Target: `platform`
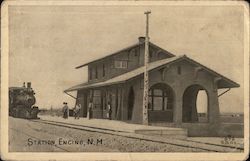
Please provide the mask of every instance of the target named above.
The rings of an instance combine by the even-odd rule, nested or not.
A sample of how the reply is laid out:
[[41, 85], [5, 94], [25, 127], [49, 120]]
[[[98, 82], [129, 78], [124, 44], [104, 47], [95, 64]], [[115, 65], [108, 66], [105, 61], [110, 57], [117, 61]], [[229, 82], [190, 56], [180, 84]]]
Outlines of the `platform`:
[[91, 119], [83, 118], [75, 119], [72, 117], [67, 118], [69, 119], [65, 119], [61, 117], [44, 115], [40, 115], [39, 118], [42, 120], [53, 121], [70, 124], [79, 125], [87, 127], [113, 131], [122, 132], [133, 133], [147, 135], [153, 136], [157, 136], [169, 138], [178, 138], [183, 139], [187, 138], [187, 130], [182, 128], [167, 127], [151, 126], [144, 125], [138, 124], [132, 124], [116, 120], [98, 119]]

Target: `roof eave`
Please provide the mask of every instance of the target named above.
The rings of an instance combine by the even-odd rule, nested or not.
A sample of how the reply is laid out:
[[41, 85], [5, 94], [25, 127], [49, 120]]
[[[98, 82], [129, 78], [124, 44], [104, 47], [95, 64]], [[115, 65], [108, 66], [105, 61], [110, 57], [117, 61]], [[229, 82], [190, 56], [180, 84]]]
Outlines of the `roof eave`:
[[[127, 50], [131, 50], [130, 49], [140, 45], [145, 44], [141, 42], [142, 43], [137, 43], [135, 44], [120, 50], [113, 53], [109, 55], [103, 57], [96, 60], [91, 61], [87, 63], [80, 65], [74, 68], [77, 69], [78, 69], [88, 65], [95, 62], [105, 58], [107, 58], [114, 55], [119, 53], [120, 52]], [[174, 57], [175, 55], [158, 46], [151, 42], [149, 42], [149, 44], [155, 47], [160, 49], [161, 50], [165, 53], [169, 55], [170, 57]]]
[[[223, 81], [225, 81], [225, 83], [218, 86], [219, 89], [224, 88], [236, 88], [241, 86], [237, 83], [216, 72], [213, 70], [201, 64], [190, 58], [185, 55], [182, 56], [179, 56], [179, 57], [167, 63], [168, 64], [171, 64], [181, 60], [186, 60], [190, 62], [190, 63], [194, 63], [196, 65], [200, 66], [206, 70], [208, 72], [212, 73], [212, 74], [222, 78]], [[78, 87], [76, 86], [81, 86], [79, 85], [69, 88], [68, 90], [65, 90], [65, 92], [75, 91], [75, 90], [91, 88], [99, 87], [103, 86], [107, 86], [115, 84], [119, 84], [120, 83], [125, 82], [129, 79], [121, 81], [116, 82], [106, 83], [105, 82], [102, 84], [94, 86], [88, 86], [88, 83], [84, 88], [84, 84], [82, 85], [83, 87], [76, 88]], [[164, 64], [150, 70], [150, 71], [158, 68], [158, 69], [167, 64]], [[89, 87], [86, 87], [87, 86]]]
[[77, 87], [74, 88], [72, 87], [66, 90], [64, 90], [65, 94], [66, 92], [70, 92], [83, 89], [88, 89], [100, 87], [113, 85], [116, 84], [124, 83], [128, 80], [125, 80], [123, 81], [114, 82], [110, 83], [102, 84], [94, 86], [89, 86], [81, 87], [75, 88]]
[[202, 67], [209, 72], [213, 73], [213, 74], [218, 76], [220, 77], [229, 84], [231, 84], [231, 86], [225, 87], [222, 88], [235, 88], [240, 87], [240, 85], [232, 80], [224, 76], [209, 68], [190, 58], [185, 55], [184, 54], [184, 58], [188, 61], [190, 61], [197, 65], [201, 66]]

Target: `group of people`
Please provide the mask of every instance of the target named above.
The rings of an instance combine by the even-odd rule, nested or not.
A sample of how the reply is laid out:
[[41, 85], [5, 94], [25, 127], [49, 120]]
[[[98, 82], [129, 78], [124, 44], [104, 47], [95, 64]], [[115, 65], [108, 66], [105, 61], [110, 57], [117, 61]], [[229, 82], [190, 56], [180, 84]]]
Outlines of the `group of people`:
[[[88, 114], [87, 118], [91, 119], [93, 114], [93, 102], [94, 101], [90, 100], [88, 108]], [[106, 117], [111, 120], [112, 112], [112, 110], [110, 102], [108, 102], [107, 105], [108, 112], [106, 113]]]
[[[78, 102], [73, 110], [74, 115], [75, 119], [79, 119], [80, 115], [81, 104], [79, 103]], [[63, 114], [63, 118], [66, 119], [69, 117], [69, 108], [67, 104], [67, 102], [63, 102], [64, 105], [62, 109]]]
[[[74, 109], [73, 107], [73, 114], [75, 118], [75, 119], [79, 119], [80, 115], [81, 105], [80, 103], [77, 103], [75, 107]], [[66, 119], [69, 117], [69, 108], [67, 104], [67, 102], [63, 102], [64, 105], [62, 109], [63, 114], [63, 118]], [[93, 117], [93, 102], [91, 99], [88, 106], [88, 109], [87, 118], [90, 119]], [[106, 117], [111, 120], [112, 110], [110, 102], [108, 102], [107, 107], [108, 111]]]

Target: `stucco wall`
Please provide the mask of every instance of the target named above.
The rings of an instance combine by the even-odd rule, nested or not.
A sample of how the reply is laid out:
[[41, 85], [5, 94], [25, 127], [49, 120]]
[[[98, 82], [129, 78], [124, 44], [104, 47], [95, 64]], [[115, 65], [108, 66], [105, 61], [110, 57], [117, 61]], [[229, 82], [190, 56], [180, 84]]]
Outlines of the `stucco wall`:
[[[193, 65], [186, 61], [181, 61], [168, 66], [166, 65], [154, 70], [149, 73], [149, 85], [150, 87], [158, 83], [164, 83], [168, 85], [173, 89], [174, 93], [174, 101], [173, 122], [177, 127], [182, 127], [182, 116], [183, 94], [184, 92], [189, 86], [197, 84], [202, 86], [206, 90], [208, 97], [208, 111], [209, 123], [205, 126], [209, 126], [209, 130], [214, 129], [218, 129], [217, 123], [219, 123], [219, 107], [217, 93], [217, 89], [214, 85], [214, 76], [207, 72], [208, 71], [200, 70], [195, 77], [196, 66]], [[134, 105], [133, 117], [132, 121], [135, 123], [142, 123], [142, 109], [143, 89], [141, 85], [143, 77], [142, 75], [135, 80], [133, 80], [129, 83], [133, 85], [134, 90], [135, 88], [136, 94], [136, 101]], [[181, 68], [181, 74], [178, 74], [178, 66], [182, 67]], [[162, 77], [162, 69], [166, 68], [165, 69], [164, 73]], [[195, 123], [192, 123], [193, 126], [199, 125]]]
[[[133, 109], [131, 122], [133, 123], [137, 123], [141, 124], [142, 122], [142, 103], [143, 93], [143, 89], [141, 85], [141, 81], [142, 77], [138, 79], [131, 80], [125, 84], [127, 85], [123, 86], [128, 90], [128, 89], [133, 88], [134, 92], [134, 104]], [[126, 101], [124, 105], [124, 120], [127, 120], [128, 106], [128, 99], [126, 99]], [[129, 92], [127, 92], [125, 96], [126, 97], [128, 98], [129, 94]]]
[[[198, 67], [184, 60], [171, 64], [165, 65], [153, 70], [149, 74], [149, 88], [158, 83], [162, 83], [166, 84], [172, 88], [174, 92], [173, 119], [173, 123], [175, 127], [182, 127], [190, 129], [189, 134], [194, 136], [197, 130], [197, 136], [205, 134], [209, 136], [216, 136], [219, 132], [220, 125], [219, 116], [219, 108], [217, 88], [214, 82], [214, 76], [204, 70], [198, 70], [197, 71]], [[132, 88], [134, 91], [134, 102], [132, 114], [132, 118], [129, 122], [142, 124], [142, 117], [143, 83], [143, 74], [122, 84], [108, 87], [108, 88], [114, 95], [117, 88], [119, 92], [119, 116], [115, 118], [115, 113], [112, 114], [114, 119], [118, 118], [121, 120], [128, 121], [128, 112], [129, 90]], [[206, 91], [208, 96], [208, 117], [209, 122], [204, 124], [198, 123], [182, 123], [183, 95], [186, 89], [192, 85], [199, 85], [203, 87]], [[112, 107], [112, 111], [115, 112], [115, 101]], [[178, 68], [181, 68], [181, 73], [178, 72]], [[97, 115], [98, 118], [102, 116]], [[153, 117], [158, 117], [156, 116], [150, 115]]]

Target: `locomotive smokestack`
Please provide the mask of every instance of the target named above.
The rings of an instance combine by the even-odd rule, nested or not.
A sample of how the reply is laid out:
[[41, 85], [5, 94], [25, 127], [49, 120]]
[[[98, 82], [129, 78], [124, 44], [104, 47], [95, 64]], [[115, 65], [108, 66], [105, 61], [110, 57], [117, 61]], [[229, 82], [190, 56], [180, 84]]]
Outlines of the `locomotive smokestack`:
[[23, 87], [27, 87], [25, 85], [25, 82], [23, 82]]
[[31, 82], [27, 82], [27, 88], [31, 88]]

